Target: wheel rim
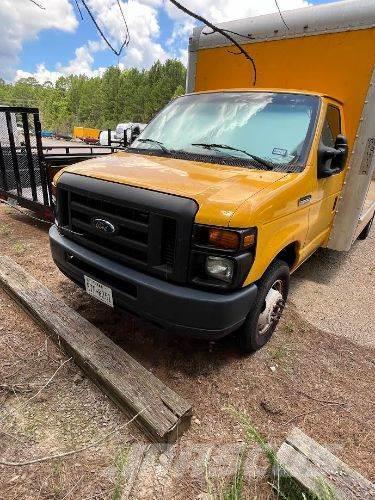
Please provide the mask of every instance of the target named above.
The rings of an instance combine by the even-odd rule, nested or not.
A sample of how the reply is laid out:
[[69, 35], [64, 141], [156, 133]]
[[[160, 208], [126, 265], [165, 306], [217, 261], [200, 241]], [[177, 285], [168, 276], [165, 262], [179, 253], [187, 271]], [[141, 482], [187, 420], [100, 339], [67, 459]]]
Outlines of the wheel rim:
[[277, 280], [271, 287], [265, 299], [263, 309], [259, 316], [257, 328], [258, 330], [258, 335], [263, 336], [267, 334], [269, 330], [276, 326], [280, 319], [285, 305], [285, 301], [283, 296], [284, 286], [282, 280]]

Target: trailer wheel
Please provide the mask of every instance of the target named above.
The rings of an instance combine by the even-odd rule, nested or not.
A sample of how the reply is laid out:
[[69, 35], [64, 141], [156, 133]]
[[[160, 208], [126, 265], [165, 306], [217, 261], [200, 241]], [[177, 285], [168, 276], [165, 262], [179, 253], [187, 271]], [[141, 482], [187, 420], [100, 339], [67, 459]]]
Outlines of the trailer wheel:
[[275, 260], [258, 283], [258, 294], [255, 302], [244, 323], [239, 330], [241, 350], [245, 353], [249, 353], [258, 350], [268, 342], [276, 328], [284, 309], [289, 290], [290, 272], [289, 267], [283, 260]]
[[358, 238], [360, 240], [366, 240], [369, 235], [374, 219], [375, 213], [372, 218], [365, 227], [359, 235]]

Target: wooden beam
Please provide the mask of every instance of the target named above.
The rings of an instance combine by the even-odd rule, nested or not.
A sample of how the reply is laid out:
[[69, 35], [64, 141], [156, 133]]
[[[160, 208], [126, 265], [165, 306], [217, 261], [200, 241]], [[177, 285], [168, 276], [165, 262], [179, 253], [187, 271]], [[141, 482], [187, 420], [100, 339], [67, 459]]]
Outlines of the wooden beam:
[[280, 448], [277, 454], [278, 464], [278, 470], [281, 476], [288, 475], [298, 482], [302, 487], [308, 490], [319, 498], [323, 497], [324, 489], [328, 487], [333, 494], [332, 498], [343, 500], [357, 498], [362, 500], [375, 498], [375, 485], [366, 479], [347, 465], [326, 449], [320, 445], [297, 428], [294, 429]]
[[161, 442], [173, 442], [189, 427], [192, 413], [191, 405], [169, 388], [89, 322], [55, 296], [44, 286], [8, 257], [0, 255], [0, 286], [24, 308], [76, 362], [98, 386], [123, 410], [132, 416], [141, 413], [136, 420], [152, 439]]

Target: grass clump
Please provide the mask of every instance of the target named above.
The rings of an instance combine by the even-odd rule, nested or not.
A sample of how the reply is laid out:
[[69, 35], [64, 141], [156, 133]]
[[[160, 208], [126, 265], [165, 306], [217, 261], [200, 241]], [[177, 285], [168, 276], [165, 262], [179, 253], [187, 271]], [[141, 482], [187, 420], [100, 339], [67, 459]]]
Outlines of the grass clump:
[[[338, 500], [333, 488], [321, 477], [317, 479], [317, 493], [313, 493], [307, 490], [294, 479], [285, 469], [279, 461], [276, 453], [272, 447], [270, 446], [245, 414], [238, 412], [234, 412], [245, 433], [247, 443], [257, 444], [261, 449], [267, 460], [270, 466], [271, 476], [269, 484], [275, 492], [277, 498], [284, 500]], [[239, 500], [244, 497], [228, 497], [228, 500], [234, 499]]]
[[236, 466], [236, 470], [229, 484], [222, 484], [222, 483], [215, 487], [210, 477], [208, 462], [208, 456], [206, 457], [205, 466], [205, 471], [208, 494], [210, 500], [240, 500], [244, 499], [245, 476], [244, 472], [247, 448], [245, 448], [239, 454]]
[[122, 493], [124, 485], [124, 477], [123, 473], [129, 458], [130, 448], [126, 447], [119, 452], [116, 457], [115, 460], [116, 473], [114, 489], [112, 495], [112, 500], [120, 500], [122, 496]]

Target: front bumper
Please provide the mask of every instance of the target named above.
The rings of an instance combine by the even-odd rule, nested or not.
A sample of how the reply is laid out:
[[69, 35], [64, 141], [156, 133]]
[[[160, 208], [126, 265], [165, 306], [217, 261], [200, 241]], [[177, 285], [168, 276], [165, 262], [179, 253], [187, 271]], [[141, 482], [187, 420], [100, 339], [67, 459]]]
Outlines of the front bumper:
[[234, 331], [243, 323], [253, 304], [257, 295], [257, 286], [254, 284], [237, 291], [226, 293], [219, 293], [196, 289], [161, 280], [125, 266], [93, 252], [63, 236], [59, 233], [57, 227], [53, 226], [49, 231], [52, 256], [56, 264], [63, 273], [84, 289], [84, 275], [97, 280], [112, 289], [115, 306], [130, 311], [159, 325], [195, 337], [210, 339], [220, 338]]

